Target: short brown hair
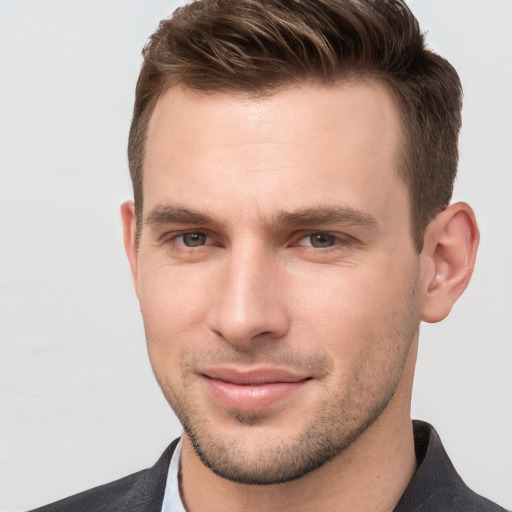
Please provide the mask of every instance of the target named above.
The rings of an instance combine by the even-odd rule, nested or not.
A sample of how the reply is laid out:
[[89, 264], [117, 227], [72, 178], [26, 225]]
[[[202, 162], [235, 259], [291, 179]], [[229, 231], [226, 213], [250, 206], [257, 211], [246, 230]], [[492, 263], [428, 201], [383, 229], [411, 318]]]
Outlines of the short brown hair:
[[426, 48], [417, 20], [402, 0], [200, 0], [176, 10], [170, 19], [163, 20], [143, 50], [143, 63], [137, 84], [134, 110], [129, 139], [128, 156], [133, 186], [138, 229], [140, 234], [143, 202], [142, 181], [147, 128], [157, 100], [170, 86], [179, 85], [199, 91], [244, 93], [257, 96], [270, 94], [298, 82], [309, 81], [329, 86], [346, 80], [375, 79], [386, 83], [393, 92], [402, 115], [405, 135], [399, 168], [410, 192], [414, 244], [419, 253], [422, 249], [426, 226], [450, 202], [458, 161], [458, 134], [461, 123], [462, 90], [458, 74], [446, 60]]

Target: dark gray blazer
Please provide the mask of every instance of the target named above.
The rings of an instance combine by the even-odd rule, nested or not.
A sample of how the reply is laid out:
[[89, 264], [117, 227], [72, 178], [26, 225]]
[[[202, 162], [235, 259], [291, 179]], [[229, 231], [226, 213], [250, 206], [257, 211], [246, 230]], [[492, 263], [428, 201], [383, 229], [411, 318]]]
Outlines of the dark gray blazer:
[[[418, 468], [408, 487], [393, 512], [507, 512], [503, 508], [476, 494], [467, 487], [455, 470], [442, 445], [439, 436], [432, 426], [424, 422], [414, 420], [414, 429], [415, 445]], [[31, 512], [160, 512], [164, 495], [167, 475], [171, 457], [177, 443], [176, 439], [167, 449], [153, 467], [37, 509]]]

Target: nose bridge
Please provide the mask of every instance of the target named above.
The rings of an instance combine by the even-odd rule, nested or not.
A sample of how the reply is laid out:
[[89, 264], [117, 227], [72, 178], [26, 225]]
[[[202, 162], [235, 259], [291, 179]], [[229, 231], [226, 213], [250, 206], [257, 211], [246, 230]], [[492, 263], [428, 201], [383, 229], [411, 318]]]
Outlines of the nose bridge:
[[285, 304], [278, 292], [283, 272], [280, 268], [277, 260], [270, 250], [259, 241], [246, 239], [232, 246], [226, 259], [219, 294], [211, 320], [211, 328], [231, 344], [240, 345], [248, 344], [257, 337], [263, 335], [267, 338], [279, 338], [288, 330], [288, 322]]

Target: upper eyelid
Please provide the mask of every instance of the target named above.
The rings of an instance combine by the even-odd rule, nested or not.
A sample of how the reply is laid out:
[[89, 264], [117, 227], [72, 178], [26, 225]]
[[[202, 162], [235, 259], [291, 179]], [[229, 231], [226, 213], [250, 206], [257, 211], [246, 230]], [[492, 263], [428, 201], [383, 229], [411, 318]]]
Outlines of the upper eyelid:
[[[352, 236], [345, 233], [335, 232], [329, 230], [315, 229], [309, 230], [301, 230], [291, 234], [288, 238], [287, 245], [292, 245], [305, 238], [307, 238], [316, 234], [323, 234], [335, 237], [341, 242], [351, 242], [356, 241]], [[158, 239], [158, 241], [164, 243], [167, 241], [173, 241], [184, 235], [189, 234], [198, 233], [203, 234], [215, 241], [215, 240], [219, 241], [223, 238], [210, 231], [209, 229], [182, 229], [165, 232]]]
[[183, 252], [197, 252], [212, 245], [216, 245], [213, 238], [213, 242], [206, 240], [205, 244], [195, 245], [186, 245], [183, 239], [181, 242], [177, 241], [185, 235], [197, 233], [206, 235], [206, 237], [211, 238], [210, 234], [203, 230], [178, 230], [180, 231], [165, 232], [158, 240], [158, 244], [162, 247], [166, 247], [171, 250]]
[[333, 236], [334, 237], [341, 240], [354, 240], [354, 237], [346, 233], [335, 232], [328, 230], [308, 230], [297, 233], [296, 239], [300, 239], [309, 237], [318, 234]]
[[160, 241], [164, 241], [169, 239], [174, 240], [179, 237], [188, 234], [192, 234], [196, 233], [203, 234], [211, 238], [215, 238], [209, 230], [199, 229], [183, 229], [181, 230], [177, 230], [167, 231], [159, 236], [158, 239]]

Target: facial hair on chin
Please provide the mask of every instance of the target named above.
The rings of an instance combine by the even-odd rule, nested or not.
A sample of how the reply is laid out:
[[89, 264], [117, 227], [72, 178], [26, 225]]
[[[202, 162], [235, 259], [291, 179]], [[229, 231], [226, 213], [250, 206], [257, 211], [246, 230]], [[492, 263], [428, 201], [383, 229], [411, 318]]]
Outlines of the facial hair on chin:
[[[332, 393], [322, 401], [311, 414], [303, 429], [291, 437], [281, 438], [274, 436], [270, 439], [264, 431], [258, 432], [259, 427], [265, 425], [266, 413], [251, 413], [229, 412], [230, 416], [242, 426], [252, 429], [251, 454], [247, 449], [247, 441], [234, 437], [227, 437], [217, 430], [190, 397], [187, 388], [191, 385], [186, 383], [180, 395], [176, 395], [166, 377], [158, 379], [163, 392], [180, 421], [196, 453], [205, 466], [221, 477], [241, 484], [268, 485], [287, 482], [301, 477], [323, 465], [341, 453], [357, 439], [379, 416], [392, 398], [397, 386], [412, 342], [417, 333], [417, 323], [406, 321], [399, 330], [392, 333], [395, 342], [388, 346], [387, 354], [380, 354], [380, 361], [389, 361], [388, 368], [375, 368], [372, 362], [354, 370], [348, 384], [337, 386], [327, 382], [332, 376], [333, 362], [324, 354], [315, 354], [307, 357], [287, 354], [282, 356], [269, 352], [259, 357], [262, 362], [290, 367], [307, 368], [316, 376], [317, 385], [330, 387]], [[220, 356], [217, 352], [213, 355], [189, 355], [183, 367], [188, 369], [200, 366], [202, 360], [213, 362], [236, 362], [232, 356]], [[375, 373], [386, 376], [386, 382], [380, 382], [377, 391], [366, 389], [366, 383], [375, 378]]]

